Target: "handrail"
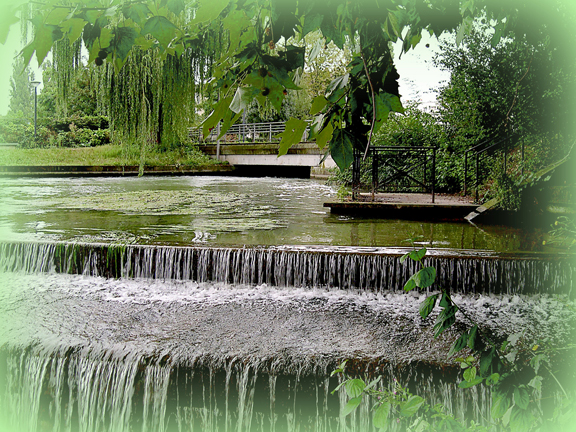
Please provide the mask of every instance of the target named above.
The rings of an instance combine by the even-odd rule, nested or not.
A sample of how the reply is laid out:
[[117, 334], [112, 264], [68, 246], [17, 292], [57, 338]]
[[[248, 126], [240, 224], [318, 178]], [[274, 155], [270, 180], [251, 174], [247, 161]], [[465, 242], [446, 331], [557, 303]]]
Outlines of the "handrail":
[[[376, 191], [386, 187], [400, 180], [408, 180], [409, 184], [402, 187], [412, 189], [415, 187], [426, 190], [431, 192], [433, 204], [435, 202], [436, 158], [437, 147], [429, 146], [371, 146], [369, 151], [372, 157], [372, 194], [373, 198]], [[353, 183], [357, 185], [360, 179], [360, 162], [362, 158], [361, 152], [355, 151], [355, 155], [353, 169]], [[380, 171], [381, 165], [391, 168], [392, 174], [385, 174], [383, 181], [380, 178]], [[399, 165], [389, 161], [395, 155], [404, 155], [403, 162]], [[416, 160], [409, 160], [410, 153]], [[427, 164], [431, 162], [431, 166]]]
[[[270, 142], [281, 141], [275, 136], [285, 131], [285, 122], [261, 122], [259, 123], [242, 123], [232, 125], [224, 135], [219, 140], [220, 130], [219, 125], [210, 132], [205, 139], [202, 138], [202, 127], [189, 128], [189, 137], [200, 143], [210, 144], [218, 142], [221, 143], [239, 143], [262, 142]], [[309, 136], [309, 127], [303, 136], [303, 141]]]
[[470, 148], [464, 152], [464, 195], [468, 194], [468, 164], [469, 154], [472, 153], [475, 160], [475, 170], [476, 174], [475, 179], [475, 201], [478, 202], [479, 194], [480, 161], [488, 157], [488, 152], [494, 153], [499, 150], [504, 150], [504, 170], [506, 173], [507, 167], [507, 157], [506, 150], [510, 147], [512, 139], [517, 135], [512, 134], [499, 138], [495, 137], [489, 138]]

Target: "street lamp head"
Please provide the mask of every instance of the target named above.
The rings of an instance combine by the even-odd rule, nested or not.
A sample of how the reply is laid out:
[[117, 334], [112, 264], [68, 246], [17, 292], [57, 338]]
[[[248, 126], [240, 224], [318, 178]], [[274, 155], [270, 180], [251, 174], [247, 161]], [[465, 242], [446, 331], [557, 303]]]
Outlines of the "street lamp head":
[[29, 83], [34, 87], [32, 88], [37, 88], [41, 83], [40, 81], [33, 81]]

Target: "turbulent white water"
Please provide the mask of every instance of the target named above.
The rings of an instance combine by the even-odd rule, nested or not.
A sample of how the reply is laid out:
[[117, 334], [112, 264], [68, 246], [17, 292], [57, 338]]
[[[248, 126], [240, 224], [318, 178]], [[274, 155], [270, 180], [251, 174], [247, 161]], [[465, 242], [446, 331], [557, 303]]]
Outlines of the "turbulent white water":
[[565, 257], [501, 255], [467, 251], [431, 251], [426, 263], [439, 269], [438, 283], [453, 287], [453, 298], [460, 309], [455, 327], [436, 339], [432, 336], [437, 310], [424, 321], [417, 311], [427, 292], [402, 292], [403, 283], [418, 268], [409, 261], [400, 264], [401, 249], [306, 247], [241, 248], [198, 248], [73, 244], [1, 243], [0, 248], [0, 372], [0, 421], [0, 430], [113, 432], [150, 431], [274, 431], [363, 432], [372, 429], [369, 402], [364, 402], [357, 412], [344, 418], [341, 413], [347, 399], [343, 393], [330, 395], [339, 380], [328, 376], [338, 363], [349, 358], [351, 373], [383, 377], [381, 386], [390, 386], [394, 378], [432, 403], [441, 403], [458, 416], [482, 421], [489, 416], [489, 394], [485, 387], [458, 390], [460, 366], [446, 357], [450, 346], [471, 318], [498, 339], [520, 332], [526, 341], [544, 341], [553, 347], [573, 340], [576, 324], [572, 285], [574, 267]]

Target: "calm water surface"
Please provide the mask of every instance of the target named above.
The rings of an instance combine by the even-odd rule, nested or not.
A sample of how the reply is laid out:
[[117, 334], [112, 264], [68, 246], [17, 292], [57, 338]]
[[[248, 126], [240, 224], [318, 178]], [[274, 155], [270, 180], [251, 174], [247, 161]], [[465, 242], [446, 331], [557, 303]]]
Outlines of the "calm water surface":
[[194, 177], [151, 177], [136, 178], [24, 178], [0, 180], [0, 234], [2, 240], [35, 241], [71, 241], [193, 245], [327, 245], [350, 246], [407, 246], [405, 239], [419, 235], [418, 242], [438, 248], [481, 249], [500, 251], [524, 251], [537, 249], [542, 242], [538, 235], [504, 227], [485, 226], [478, 227], [468, 223], [434, 223], [360, 218], [332, 215], [323, 203], [335, 198], [336, 189], [320, 181], [303, 179], [253, 178], [200, 176]]

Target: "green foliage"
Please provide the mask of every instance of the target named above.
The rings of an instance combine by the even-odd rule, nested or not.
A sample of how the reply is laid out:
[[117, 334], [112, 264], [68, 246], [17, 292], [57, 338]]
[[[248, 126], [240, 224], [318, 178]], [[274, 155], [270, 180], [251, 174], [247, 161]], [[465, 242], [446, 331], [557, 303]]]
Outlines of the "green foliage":
[[24, 61], [18, 57], [14, 60], [13, 67], [13, 72], [10, 81], [10, 93], [9, 110], [8, 115], [11, 117], [20, 117], [32, 122], [34, 117], [34, 90], [30, 83], [36, 79], [29, 66], [25, 66]]
[[[498, 343], [454, 303], [447, 290], [440, 286], [440, 292], [427, 296], [420, 306], [419, 311], [422, 319], [427, 319], [437, 305], [440, 309], [434, 327], [436, 337], [454, 325], [456, 313], [460, 312], [471, 326], [454, 341], [448, 354], [449, 358], [463, 351], [469, 354], [465, 357], [457, 357], [454, 361], [460, 364], [463, 373], [459, 388], [465, 389], [484, 384], [491, 389], [491, 407], [488, 427], [464, 422], [448, 413], [439, 405], [432, 407], [420, 396], [411, 394], [395, 381], [393, 390], [377, 389], [374, 386], [378, 379], [367, 385], [364, 380], [346, 375], [346, 360], [332, 374], [342, 374], [344, 380], [333, 392], [344, 386], [350, 399], [342, 415], [347, 415], [358, 407], [363, 397], [372, 398], [375, 402], [373, 410], [373, 425], [382, 430], [388, 430], [390, 417], [396, 417], [409, 430], [429, 431], [450, 430], [544, 431], [553, 428], [566, 431], [571, 427], [569, 419], [576, 419], [576, 406], [552, 370], [552, 354], [561, 349], [575, 350], [576, 345], [572, 344], [566, 347], [545, 349], [539, 344], [531, 341], [522, 333], [510, 334], [503, 344]], [[542, 384], [545, 380], [552, 385], [556, 385], [564, 396], [552, 415], [544, 413], [541, 408]], [[429, 271], [433, 267], [424, 267], [409, 279], [405, 287], [407, 291], [416, 287], [427, 288], [434, 283], [436, 272]], [[426, 248], [412, 250], [401, 257], [401, 262], [410, 259], [423, 265]]]

